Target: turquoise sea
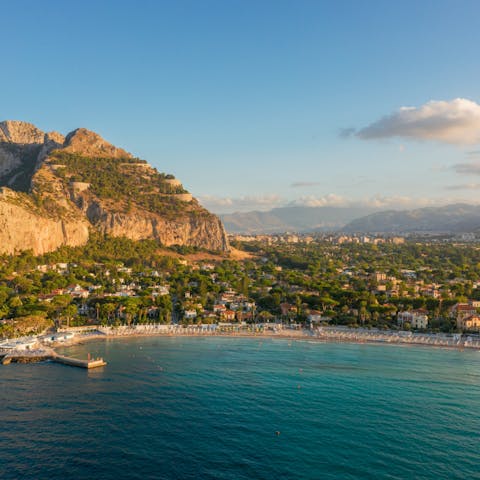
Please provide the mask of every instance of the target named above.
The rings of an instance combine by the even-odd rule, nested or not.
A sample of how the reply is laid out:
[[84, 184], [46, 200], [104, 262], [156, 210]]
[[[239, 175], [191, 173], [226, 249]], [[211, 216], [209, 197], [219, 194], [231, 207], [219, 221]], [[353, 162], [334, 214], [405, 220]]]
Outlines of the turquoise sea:
[[158, 338], [117, 339], [68, 348], [73, 356], [103, 355], [109, 363], [105, 368], [90, 372], [52, 363], [0, 366], [0, 479], [96, 479], [480, 479], [480, 352], [394, 346], [339, 344], [252, 338]]

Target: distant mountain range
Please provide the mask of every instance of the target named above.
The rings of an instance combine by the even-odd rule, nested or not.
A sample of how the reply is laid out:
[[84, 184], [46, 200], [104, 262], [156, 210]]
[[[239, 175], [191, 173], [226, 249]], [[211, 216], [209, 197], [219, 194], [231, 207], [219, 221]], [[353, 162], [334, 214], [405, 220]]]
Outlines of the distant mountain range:
[[338, 230], [353, 220], [370, 214], [379, 210], [371, 207], [312, 207], [292, 206], [276, 208], [266, 212], [256, 211], [241, 213], [225, 214], [220, 216], [228, 233], [243, 233], [252, 234], [292, 232], [305, 232]]
[[343, 227], [342, 230], [348, 232], [408, 233], [419, 232], [445, 233], [468, 232], [473, 232], [480, 229], [480, 207], [466, 204], [454, 204], [441, 207], [428, 207], [411, 210], [401, 211], [388, 211], [378, 212], [353, 220]]
[[454, 204], [441, 207], [428, 207], [410, 210], [396, 211], [397, 210], [382, 211], [378, 209], [366, 207], [293, 207], [276, 208], [266, 212], [257, 211], [220, 215], [228, 233], [260, 234], [265, 233], [282, 233], [287, 231], [303, 233], [325, 231], [342, 231], [348, 233], [409, 233], [420, 232], [443, 233], [472, 232], [480, 230], [480, 207], [466, 204]]

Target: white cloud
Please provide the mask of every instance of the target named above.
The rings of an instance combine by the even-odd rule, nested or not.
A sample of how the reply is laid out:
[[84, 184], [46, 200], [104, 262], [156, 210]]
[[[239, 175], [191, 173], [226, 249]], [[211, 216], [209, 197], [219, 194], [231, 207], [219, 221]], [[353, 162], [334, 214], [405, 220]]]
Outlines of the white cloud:
[[331, 193], [333, 194], [328, 194], [321, 197], [311, 196], [303, 196], [291, 202], [290, 201], [290, 205], [301, 206], [315, 207], [334, 206], [345, 206], [349, 203], [344, 197]]
[[386, 116], [364, 128], [357, 131], [355, 135], [362, 139], [378, 139], [394, 137], [412, 138], [418, 140], [430, 140], [454, 144], [475, 144], [480, 143], [480, 105], [473, 101], [461, 97], [450, 101], [430, 101], [419, 107], [401, 107], [398, 111]]
[[480, 184], [476, 183], [469, 183], [465, 184], [451, 185], [444, 187], [448, 190], [479, 190], [480, 188]]
[[[354, 199], [331, 193], [323, 196], [302, 196], [294, 200], [288, 200], [278, 195], [254, 195], [238, 197], [219, 197], [211, 195], [198, 196], [200, 202], [208, 209], [218, 214], [224, 214], [237, 212], [268, 211], [276, 207], [293, 206], [320, 207], [343, 207], [350, 208], [357, 207], [370, 208], [378, 210], [395, 210], [412, 209], [430, 206], [436, 206], [461, 201], [461, 199], [451, 198], [441, 198], [434, 199], [403, 196], [384, 196], [378, 195]], [[461, 186], [453, 186], [446, 189], [453, 190], [462, 190]], [[472, 183], [470, 187], [464, 187], [469, 190], [475, 189]]]
[[421, 207], [438, 204], [435, 200], [424, 198], [418, 198], [403, 196], [382, 196], [378, 195], [359, 199], [349, 199], [332, 193], [321, 197], [309, 196], [303, 196], [289, 203], [292, 205], [296, 205], [314, 207], [335, 206], [336, 207], [366, 207], [382, 209], [404, 209]]
[[238, 211], [269, 210], [277, 206], [283, 206], [287, 201], [275, 193], [270, 195], [260, 195], [258, 196], [252, 195], [237, 197], [221, 197], [210, 195], [199, 196], [198, 198], [201, 204], [207, 208], [217, 213], [228, 213]]
[[381, 209], [401, 209], [418, 208], [437, 204], [438, 202], [432, 199], [426, 198], [419, 198], [404, 196], [375, 196], [363, 200], [357, 203], [360, 205], [378, 208]]

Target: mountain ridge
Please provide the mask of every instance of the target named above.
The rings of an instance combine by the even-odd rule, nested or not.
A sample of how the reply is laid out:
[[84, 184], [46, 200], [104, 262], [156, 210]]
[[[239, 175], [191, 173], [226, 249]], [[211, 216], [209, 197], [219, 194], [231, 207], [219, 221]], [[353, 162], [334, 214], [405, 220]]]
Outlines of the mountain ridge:
[[400, 211], [392, 210], [377, 212], [354, 220], [343, 226], [342, 231], [350, 233], [356, 232], [375, 233], [425, 233], [429, 232], [436, 233], [457, 233], [473, 232], [480, 229], [480, 206], [463, 203], [456, 203], [443, 206], [434, 206]]
[[229, 251], [228, 240], [220, 219], [201, 206], [172, 175], [162, 174], [146, 162], [109, 143], [96, 133], [83, 128], [76, 129], [65, 136], [57, 132], [45, 133], [32, 124], [19, 121], [0, 122], [0, 252], [10, 254], [24, 250], [32, 250], [36, 255], [54, 250], [63, 245], [77, 246], [86, 243], [92, 230], [114, 236], [124, 236], [135, 240], [154, 239], [166, 246], [177, 244], [222, 251]]
[[330, 231], [337, 230], [355, 218], [369, 214], [378, 209], [371, 207], [337, 207], [331, 206], [317, 207], [295, 206], [288, 206], [284, 207], [278, 207], [265, 212], [260, 211], [240, 212], [220, 215], [227, 231], [233, 234], [238, 233], [251, 234], [282, 233], [288, 231], [303, 233], [319, 231]]
[[463, 203], [456, 203], [443, 206], [433, 206], [399, 210], [391, 209], [385, 210], [375, 207], [307, 207], [296, 206], [280, 207], [267, 211], [238, 212], [220, 215], [228, 232], [232, 234], [269, 234], [289, 232], [306, 233], [312, 233], [324, 231], [352, 233], [438, 233], [457, 233], [474, 232], [480, 229], [480, 206]]

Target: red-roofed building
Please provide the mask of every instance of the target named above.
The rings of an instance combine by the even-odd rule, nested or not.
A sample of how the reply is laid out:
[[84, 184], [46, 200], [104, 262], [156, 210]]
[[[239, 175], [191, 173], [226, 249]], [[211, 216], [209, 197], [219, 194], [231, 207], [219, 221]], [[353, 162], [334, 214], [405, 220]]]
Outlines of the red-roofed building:
[[235, 311], [231, 310], [226, 310], [221, 313], [221, 317], [222, 319], [227, 321], [231, 321], [235, 320]]
[[457, 327], [459, 330], [466, 331], [471, 331], [471, 330], [475, 331], [480, 330], [480, 315], [476, 314], [474, 314], [458, 319], [457, 320]]

